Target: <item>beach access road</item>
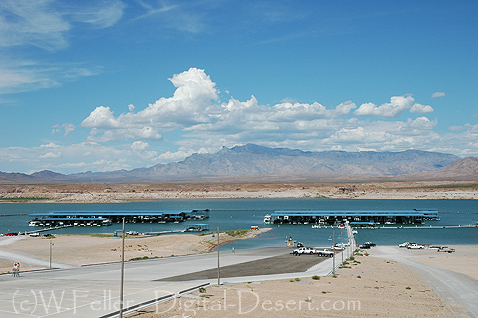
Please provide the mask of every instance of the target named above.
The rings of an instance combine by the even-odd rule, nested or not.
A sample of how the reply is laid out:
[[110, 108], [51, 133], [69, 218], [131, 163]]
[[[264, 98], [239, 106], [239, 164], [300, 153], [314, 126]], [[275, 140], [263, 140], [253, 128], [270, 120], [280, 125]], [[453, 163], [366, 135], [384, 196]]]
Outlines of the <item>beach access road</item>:
[[[394, 246], [379, 246], [370, 251], [370, 255], [396, 261], [407, 266], [419, 274], [423, 281], [427, 283], [440, 298], [451, 305], [449, 309], [456, 314], [457, 317], [464, 316], [463, 309], [473, 317], [478, 317], [478, 281], [472, 277], [456, 271], [443, 268], [438, 268], [429, 264], [423, 264], [419, 260], [425, 256], [432, 258], [436, 256], [441, 257], [440, 262], [440, 267], [447, 267], [451, 269], [455, 269], [453, 256], [447, 257], [442, 257], [443, 254], [438, 255], [435, 249], [415, 250], [401, 249]], [[457, 303], [460, 306], [452, 306]]]
[[[112, 317], [110, 314], [119, 311], [119, 303], [121, 272], [121, 263], [106, 264], [76, 267], [78, 268], [22, 272], [18, 278], [7, 274], [0, 275], [0, 317], [6, 317]], [[154, 300], [166, 297], [174, 297], [205, 284], [217, 284], [217, 278], [194, 279], [194, 273], [217, 269], [217, 253], [190, 255], [125, 262], [124, 307], [152, 305]], [[236, 273], [235, 277], [222, 278], [220, 283], [260, 280], [271, 280], [301, 277], [310, 277], [314, 275], [327, 275], [332, 269], [332, 260], [312, 256], [308, 259], [289, 255], [291, 259], [306, 263], [302, 268], [296, 268], [302, 272], [287, 273], [282, 262], [273, 259], [290, 253], [290, 248], [279, 247], [259, 249], [231, 251], [220, 253], [220, 265], [232, 273], [236, 272], [232, 266], [254, 261], [257, 273], [261, 272], [259, 267], [269, 268], [277, 266], [276, 274], [269, 274], [250, 276], [245, 272], [246, 277]], [[180, 281], [164, 281], [169, 277], [191, 275], [190, 280]]]

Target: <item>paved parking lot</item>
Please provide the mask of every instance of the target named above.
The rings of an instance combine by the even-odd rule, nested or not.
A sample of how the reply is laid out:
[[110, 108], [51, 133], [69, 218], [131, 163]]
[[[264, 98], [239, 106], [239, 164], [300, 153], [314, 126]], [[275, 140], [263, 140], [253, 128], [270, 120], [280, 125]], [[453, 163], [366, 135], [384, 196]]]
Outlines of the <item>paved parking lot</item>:
[[[119, 309], [120, 274], [120, 263], [86, 266], [79, 268], [30, 272], [22, 272], [19, 278], [8, 275], [0, 275], [0, 280], [2, 288], [0, 292], [0, 317], [86, 317], [107, 317]], [[124, 291], [125, 307], [135, 306], [170, 295], [174, 296], [190, 289], [207, 283], [216, 284], [218, 279], [194, 279], [186, 281], [173, 281], [167, 282], [161, 280], [169, 277], [183, 275], [217, 268], [217, 254], [213, 253], [163, 258], [131, 262], [127, 262], [125, 266], [125, 278]], [[267, 248], [221, 253], [220, 263], [221, 267], [275, 257], [290, 252], [286, 248]], [[223, 278], [220, 283], [303, 277], [309, 277], [313, 275], [325, 275], [332, 270], [332, 259], [327, 259], [304, 272], [256, 276]], [[290, 257], [299, 261], [299, 257]]]

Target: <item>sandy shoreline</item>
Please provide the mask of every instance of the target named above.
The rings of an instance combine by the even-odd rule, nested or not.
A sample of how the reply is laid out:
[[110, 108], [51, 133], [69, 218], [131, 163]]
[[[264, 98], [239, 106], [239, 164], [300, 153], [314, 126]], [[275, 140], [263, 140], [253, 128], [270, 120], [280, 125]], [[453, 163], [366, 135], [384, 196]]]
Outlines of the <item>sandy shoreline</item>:
[[[121, 253], [122, 239], [115, 239], [110, 235], [58, 235], [53, 238], [34, 237], [24, 236], [15, 237], [10, 245], [7, 240], [12, 240], [11, 236], [0, 238], [0, 273], [11, 272], [13, 259], [7, 260], [2, 256], [1, 251], [19, 254], [18, 261], [23, 255], [49, 263], [50, 255], [50, 244], [52, 244], [52, 259], [53, 263], [77, 266], [115, 262], [121, 261]], [[155, 258], [202, 253], [207, 253], [217, 246], [217, 234], [214, 238], [211, 233], [202, 235], [192, 234], [185, 234], [150, 236], [125, 236], [125, 260]], [[219, 236], [219, 245], [234, 240], [251, 238], [271, 230], [269, 227], [257, 230], [248, 230], [244, 235], [232, 236], [222, 231]], [[37, 266], [43, 262], [22, 262], [22, 270], [41, 269], [50, 266]], [[8, 243], [2, 245], [2, 241]]]
[[333, 198], [342, 199], [346, 198], [359, 199], [478, 199], [478, 183], [474, 182], [429, 181], [425, 182], [385, 182], [315, 183], [278, 183], [256, 184], [158, 184], [96, 184], [32, 185], [0, 185], [0, 202], [38, 199], [34, 202], [100, 203], [138, 201], [180, 199], [195, 199], [222, 198], [226, 199], [245, 198]]

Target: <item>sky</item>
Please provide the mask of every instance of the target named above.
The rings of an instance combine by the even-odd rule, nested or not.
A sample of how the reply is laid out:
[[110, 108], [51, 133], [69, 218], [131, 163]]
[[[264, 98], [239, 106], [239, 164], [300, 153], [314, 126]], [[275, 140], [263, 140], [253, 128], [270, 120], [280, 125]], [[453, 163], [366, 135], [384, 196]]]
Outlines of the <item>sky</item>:
[[215, 153], [222, 148], [251, 143], [274, 148], [283, 147], [308, 151], [401, 151], [412, 149], [450, 153], [461, 157], [478, 156], [478, 1], [379, 1], [263, 0], [247, 1], [225, 0], [1, 0], [0, 8], [0, 171], [28, 173], [49, 169], [64, 174], [130, 169], [180, 161], [194, 153]]

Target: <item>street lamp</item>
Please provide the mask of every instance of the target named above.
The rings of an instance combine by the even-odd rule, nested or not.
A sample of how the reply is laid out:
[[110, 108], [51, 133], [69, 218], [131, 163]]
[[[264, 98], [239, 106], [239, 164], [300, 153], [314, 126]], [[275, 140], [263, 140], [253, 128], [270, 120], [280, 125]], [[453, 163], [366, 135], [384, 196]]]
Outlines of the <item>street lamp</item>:
[[333, 241], [332, 245], [333, 259], [333, 275], [335, 275], [335, 231], [333, 231]]
[[218, 282], [218, 287], [220, 284], [220, 253], [219, 255], [220, 248], [219, 231], [219, 227], [217, 227], [217, 264]]
[[122, 221], [122, 245], [121, 264], [121, 278], [120, 297], [120, 306], [119, 317], [122, 318], [123, 316], [124, 295], [123, 290], [124, 292], [124, 256], [125, 236], [125, 219], [123, 216]]
[[52, 241], [51, 240], [50, 238], [50, 247], [49, 252], [50, 250], [49, 257], [49, 267], [51, 270], [52, 266], [52, 246], [54, 245]]

